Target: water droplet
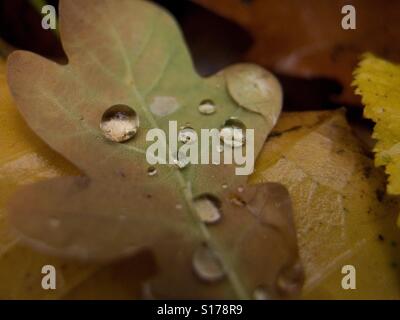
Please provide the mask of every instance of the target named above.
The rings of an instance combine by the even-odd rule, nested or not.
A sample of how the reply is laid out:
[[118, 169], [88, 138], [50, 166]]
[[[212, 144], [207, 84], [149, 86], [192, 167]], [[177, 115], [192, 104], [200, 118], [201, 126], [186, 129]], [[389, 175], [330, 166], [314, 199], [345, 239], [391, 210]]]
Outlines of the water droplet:
[[50, 227], [54, 228], [58, 228], [59, 227], [61, 223], [59, 219], [55, 218], [51, 218], [50, 217], [49, 222]]
[[282, 294], [286, 295], [290, 295], [298, 293], [301, 289], [303, 282], [304, 275], [302, 266], [299, 261], [292, 266], [288, 268], [282, 270], [278, 276], [276, 284], [278, 289]]
[[264, 286], [260, 286], [256, 288], [253, 293], [253, 298], [256, 300], [270, 300], [271, 298], [269, 294], [268, 293], [267, 289]]
[[220, 134], [220, 138], [221, 140], [224, 144], [234, 148], [238, 147], [242, 147], [245, 143], [245, 131], [246, 127], [240, 120], [233, 118], [227, 120], [222, 128], [221, 127]]
[[228, 186], [225, 182], [222, 186], [223, 189], [227, 189], [228, 187]]
[[194, 206], [196, 209], [198, 215], [202, 221], [208, 224], [216, 223], [221, 219], [220, 202], [217, 198], [209, 194], [205, 194], [198, 197], [194, 199]]
[[173, 164], [180, 169], [182, 169], [186, 167], [189, 163], [189, 159], [190, 160], [186, 155], [186, 154], [180, 151], [178, 152], [176, 152], [172, 153]]
[[147, 170], [149, 176], [155, 176], [157, 174], [157, 170], [154, 166], [150, 166]]
[[201, 114], [209, 115], [215, 113], [216, 109], [216, 107], [213, 101], [211, 100], [203, 100], [199, 105], [198, 109]]
[[237, 189], [239, 193], [242, 193], [244, 191], [244, 187], [240, 186], [239, 185], [238, 189]]
[[101, 120], [100, 127], [103, 132], [104, 136], [108, 139], [115, 142], [124, 142], [129, 140], [134, 137], [139, 127], [139, 119], [137, 114], [133, 109], [126, 105], [114, 105], [105, 111], [103, 115]]
[[224, 271], [222, 265], [220, 261], [216, 255], [210, 248], [203, 244], [194, 254], [193, 259], [193, 267], [196, 274], [199, 278], [205, 281], [210, 282], [214, 282], [219, 280], [224, 277]]
[[193, 128], [189, 127], [182, 127], [178, 134], [178, 140], [183, 143], [186, 144], [193, 144], [197, 139], [197, 134], [195, 130]]

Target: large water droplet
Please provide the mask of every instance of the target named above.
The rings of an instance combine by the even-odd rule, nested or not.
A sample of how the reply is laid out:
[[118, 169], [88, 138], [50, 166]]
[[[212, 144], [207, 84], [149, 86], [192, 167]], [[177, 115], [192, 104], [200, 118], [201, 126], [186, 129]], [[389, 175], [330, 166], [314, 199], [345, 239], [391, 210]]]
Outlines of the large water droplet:
[[201, 114], [209, 115], [215, 113], [216, 109], [216, 107], [213, 101], [211, 100], [203, 100], [199, 105], [198, 109]]
[[214, 282], [219, 280], [224, 277], [224, 271], [222, 265], [220, 261], [216, 255], [210, 248], [203, 244], [194, 254], [193, 259], [193, 268], [197, 276], [201, 279], [208, 282]]
[[157, 174], [157, 170], [154, 166], [150, 166], [147, 170], [148, 175], [151, 176], [155, 176]]
[[222, 128], [221, 127], [220, 134], [220, 138], [222, 142], [226, 145], [234, 148], [238, 147], [242, 147], [245, 143], [245, 131], [246, 127], [245, 126], [240, 120], [233, 118], [227, 120]]
[[194, 199], [194, 206], [198, 215], [202, 221], [208, 224], [216, 223], [221, 219], [220, 202], [217, 198], [209, 194], [205, 194], [198, 197]]
[[178, 134], [178, 140], [183, 143], [186, 144], [192, 144], [196, 142], [197, 138], [197, 134], [195, 130], [193, 128], [189, 127], [182, 127]]
[[115, 142], [124, 142], [129, 140], [134, 137], [139, 127], [139, 117], [133, 109], [126, 105], [114, 105], [105, 111], [103, 115], [101, 120], [100, 127], [103, 132], [104, 136], [108, 139]]
[[173, 152], [172, 155], [173, 164], [180, 169], [182, 169], [186, 167], [189, 163], [189, 159], [190, 160], [184, 152], [178, 151], [180, 152]]

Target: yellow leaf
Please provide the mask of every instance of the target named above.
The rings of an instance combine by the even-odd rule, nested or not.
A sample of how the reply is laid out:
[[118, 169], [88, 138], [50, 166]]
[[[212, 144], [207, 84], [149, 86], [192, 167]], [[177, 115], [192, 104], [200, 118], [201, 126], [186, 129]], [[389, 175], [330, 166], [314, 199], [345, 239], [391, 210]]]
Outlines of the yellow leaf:
[[365, 106], [364, 113], [365, 117], [373, 120], [376, 124], [374, 131], [373, 137], [377, 139], [377, 143], [374, 150], [376, 153], [375, 162], [377, 166], [386, 166], [386, 171], [389, 175], [389, 181], [387, 189], [390, 194], [400, 194], [400, 65], [396, 65], [370, 54], [365, 54], [363, 58], [355, 72], [355, 80], [353, 84], [357, 86], [356, 93], [362, 96], [362, 101]]
[[[252, 183], [269, 181], [283, 183], [289, 190], [293, 203], [300, 253], [306, 271], [306, 281], [303, 292], [303, 298], [323, 299], [369, 299], [400, 298], [400, 285], [397, 266], [400, 265], [400, 253], [396, 246], [400, 244], [400, 235], [395, 225], [395, 219], [399, 204], [395, 200], [384, 195], [385, 181], [384, 173], [374, 167], [372, 161], [365, 154], [359, 142], [353, 135], [346, 121], [343, 110], [330, 112], [311, 112], [283, 114], [257, 161], [255, 174], [250, 178]], [[357, 290], [342, 290], [341, 281], [344, 276], [341, 272], [343, 265], [353, 265], [356, 269]]]

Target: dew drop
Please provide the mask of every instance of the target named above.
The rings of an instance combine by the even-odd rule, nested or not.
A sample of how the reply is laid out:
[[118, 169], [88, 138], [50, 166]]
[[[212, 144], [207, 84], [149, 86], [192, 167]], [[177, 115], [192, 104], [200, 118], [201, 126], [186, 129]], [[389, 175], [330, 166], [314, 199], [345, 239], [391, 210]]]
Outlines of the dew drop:
[[198, 109], [201, 114], [208, 115], [215, 113], [216, 109], [216, 107], [213, 101], [211, 100], [203, 100], [199, 105]]
[[172, 156], [173, 164], [180, 169], [182, 169], [186, 167], [189, 163], [189, 159], [190, 160], [186, 155], [186, 154], [180, 151], [178, 152], [176, 152], [172, 153]]
[[222, 187], [223, 189], [227, 189], [228, 187], [229, 186], [225, 183], [221, 185], [223, 186]]
[[100, 127], [103, 132], [104, 136], [108, 139], [115, 142], [124, 142], [129, 140], [135, 136], [139, 127], [139, 119], [137, 114], [133, 109], [126, 105], [114, 105], [105, 111], [103, 115], [101, 120]]
[[208, 282], [214, 282], [220, 280], [224, 277], [224, 271], [222, 265], [220, 261], [216, 255], [210, 248], [205, 245], [203, 245], [195, 251], [193, 258], [193, 268], [196, 275], [201, 279]]
[[157, 174], [157, 170], [154, 166], [150, 166], [147, 170], [148, 176], [155, 176]]
[[239, 120], [234, 118], [231, 118], [226, 121], [224, 125], [221, 129], [220, 132], [220, 138], [222, 142], [226, 145], [234, 148], [238, 147], [242, 147], [245, 143], [245, 136], [244, 132], [246, 128], [244, 124]]
[[189, 127], [182, 127], [178, 134], [178, 140], [183, 143], [186, 144], [192, 144], [196, 142], [197, 138], [197, 134], [195, 130], [193, 128]]
[[209, 194], [205, 194], [198, 197], [194, 199], [194, 206], [196, 210], [198, 215], [203, 222], [208, 224], [212, 224], [217, 222], [221, 219], [220, 202], [217, 198]]
[[271, 298], [269, 294], [268, 293], [267, 289], [264, 286], [260, 286], [256, 288], [253, 293], [253, 298], [256, 300], [270, 300]]

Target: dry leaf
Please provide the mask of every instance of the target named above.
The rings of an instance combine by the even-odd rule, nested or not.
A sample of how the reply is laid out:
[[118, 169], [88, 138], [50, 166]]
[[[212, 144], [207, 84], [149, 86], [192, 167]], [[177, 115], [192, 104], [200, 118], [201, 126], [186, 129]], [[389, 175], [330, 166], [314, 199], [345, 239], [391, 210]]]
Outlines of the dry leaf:
[[[231, 67], [208, 79], [202, 79], [195, 72], [181, 35], [173, 19], [161, 9], [144, 1], [61, 1], [60, 16], [61, 38], [70, 63], [62, 66], [28, 52], [15, 52], [8, 59], [8, 76], [10, 87], [21, 113], [32, 129], [50, 146], [80, 168], [88, 176], [56, 178], [27, 186], [13, 196], [10, 219], [22, 239], [37, 249], [57, 255], [84, 260], [109, 260], [130, 256], [144, 248], [152, 250], [160, 272], [151, 282], [151, 290], [154, 297], [219, 298], [249, 298], [257, 288], [262, 288], [273, 298], [291, 298], [299, 292], [302, 281], [302, 270], [298, 260], [295, 233], [292, 222], [289, 196], [284, 188], [276, 183], [250, 187], [245, 185], [246, 177], [234, 176], [234, 165], [187, 166], [182, 171], [172, 165], [156, 167], [157, 174], [147, 175], [149, 165], [145, 158], [145, 150], [149, 144], [145, 139], [146, 130], [156, 127], [166, 129], [170, 120], [178, 120], [178, 127], [189, 123], [197, 132], [202, 128], [219, 128], [233, 115], [247, 127], [255, 130], [255, 149], [256, 155], [280, 113], [281, 103], [281, 90], [274, 77], [260, 67], [248, 64]], [[105, 111], [111, 106], [121, 104], [132, 107], [141, 121], [136, 136], [126, 143], [115, 143], [105, 139], [99, 125]], [[195, 208], [194, 200], [206, 195], [215, 197], [211, 204], [222, 218], [214, 225], [205, 225]], [[218, 110], [210, 116], [198, 112], [199, 103], [211, 99]], [[223, 183], [230, 185], [227, 189], [222, 188]], [[243, 193], [238, 191], [238, 187], [244, 187]], [[240, 202], [231, 200], [240, 197]]]
[[[289, 75], [311, 78], [324, 77], [337, 80], [342, 84], [344, 91], [339, 98], [339, 102], [358, 103], [358, 99], [351, 90], [352, 72], [357, 63], [360, 54], [367, 50], [372, 51], [389, 59], [400, 61], [400, 48], [398, 39], [400, 38], [400, 21], [399, 17], [400, 1], [360, 0], [349, 1], [341, 0], [332, 0], [328, 1], [310, 0], [306, 2], [299, 0], [254, 0], [250, 1], [234, 0], [193, 0], [225, 17], [236, 21], [252, 33], [254, 40], [254, 45], [245, 57], [250, 61], [261, 64], [277, 72]], [[351, 4], [356, 8], [356, 30], [343, 30], [341, 22], [345, 15], [341, 13], [342, 7]]]
[[[359, 142], [353, 135], [342, 110], [331, 112], [283, 113], [257, 161], [256, 170], [252, 177], [252, 183], [271, 182], [280, 182], [288, 188], [293, 202], [295, 221], [300, 250], [300, 255], [305, 267], [306, 279], [303, 291], [303, 298], [325, 299], [400, 299], [400, 287], [398, 269], [400, 262], [400, 253], [397, 246], [400, 245], [400, 235], [395, 226], [396, 212], [399, 206], [397, 200], [385, 195], [385, 175], [378, 169], [374, 168], [372, 160], [366, 155]], [[344, 276], [341, 272], [343, 266], [349, 264], [356, 267], [357, 290], [342, 290], [341, 281]]]

